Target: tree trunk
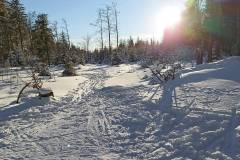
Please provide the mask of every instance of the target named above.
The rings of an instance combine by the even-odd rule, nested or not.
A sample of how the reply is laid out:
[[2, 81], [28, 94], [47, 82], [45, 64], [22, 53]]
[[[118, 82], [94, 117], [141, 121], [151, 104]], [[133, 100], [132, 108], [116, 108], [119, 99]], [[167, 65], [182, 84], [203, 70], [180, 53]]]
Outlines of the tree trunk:
[[101, 45], [101, 49], [103, 52], [104, 46], [103, 31], [103, 10], [99, 10], [98, 13], [98, 18], [99, 22], [97, 22], [101, 24], [99, 24], [100, 26], [99, 25], [100, 28], [100, 33]]
[[108, 30], [108, 38], [109, 52], [109, 56], [111, 56], [111, 28], [112, 30], [111, 26], [110, 17], [111, 19], [110, 14], [110, 8], [108, 7], [107, 6], [106, 13], [107, 26]]
[[196, 49], [197, 63], [197, 65], [199, 65], [203, 63], [203, 56], [202, 49], [200, 47]]
[[20, 22], [18, 22], [19, 27], [18, 25], [19, 34], [20, 38], [19, 36], [20, 40], [20, 42], [22, 53], [24, 51], [23, 38], [22, 31], [20, 26]]
[[209, 35], [208, 49], [208, 63], [209, 63], [213, 61], [213, 54], [212, 56], [213, 52], [212, 53], [213, 49], [212, 47], [213, 45], [212, 39], [212, 35]]
[[113, 4], [114, 9], [115, 23], [115, 28], [116, 36], [117, 46], [116, 46], [118, 50], [119, 42], [119, 34], [118, 21], [118, 13], [117, 9], [116, 4]]
[[237, 11], [237, 20], [236, 18], [237, 22], [237, 49], [239, 57], [240, 55], [240, 8], [238, 8]]

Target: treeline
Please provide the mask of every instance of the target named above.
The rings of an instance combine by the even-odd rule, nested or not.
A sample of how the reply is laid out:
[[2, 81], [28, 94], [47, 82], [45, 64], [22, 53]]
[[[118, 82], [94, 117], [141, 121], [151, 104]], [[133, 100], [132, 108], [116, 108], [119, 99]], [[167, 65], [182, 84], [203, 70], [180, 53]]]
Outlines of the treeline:
[[[157, 42], [152, 39], [148, 41], [139, 39], [135, 40], [131, 37], [127, 40], [121, 40], [119, 35], [120, 31], [119, 24], [119, 12], [115, 3], [106, 6], [98, 10], [96, 21], [90, 25], [96, 28], [96, 33], [94, 39], [98, 40], [95, 44], [99, 46], [94, 50], [90, 47], [92, 42], [92, 37], [88, 35], [83, 38], [83, 46], [81, 47], [71, 42], [67, 22], [63, 20], [60, 28], [58, 22], [49, 22], [47, 14], [41, 13], [26, 13], [24, 6], [19, 0], [0, 0], [0, 65], [5, 65], [16, 66], [34, 64], [41, 62], [48, 65], [55, 64], [65, 64], [106, 63], [118, 64], [125, 62], [133, 62], [145, 59], [158, 59], [166, 61], [173, 59], [179, 60], [186, 59], [191, 60], [195, 58], [198, 64], [203, 63], [204, 56], [210, 62], [224, 55], [240, 55], [240, 2], [232, 0], [221, 1], [203, 0], [188, 0], [181, 21], [176, 28], [166, 28], [162, 43]], [[187, 46], [195, 49], [195, 57], [191, 54], [187, 53], [178, 46]]]
[[10, 66], [21, 66], [25, 65], [43, 63], [47, 65], [55, 64], [64, 64], [66, 65], [92, 63], [105, 63], [118, 64], [124, 62], [134, 62], [147, 57], [157, 57], [161, 48], [160, 44], [152, 40], [150, 42], [139, 39], [134, 41], [131, 37], [127, 40], [120, 40], [118, 19], [119, 13], [117, 9], [117, 4], [113, 3], [98, 10], [96, 22], [95, 22], [90, 25], [96, 28], [96, 40], [99, 45], [98, 49], [93, 50], [89, 49], [92, 42], [92, 37], [88, 35], [82, 39], [83, 44], [82, 48], [73, 44], [70, 40], [68, 25], [65, 19], [60, 23], [64, 26], [59, 27], [59, 22], [49, 22], [47, 14], [33, 12], [27, 14], [25, 9], [20, 0], [0, 0], [0, 64], [3, 66], [9, 65]]
[[20, 0], [14, 0], [8, 1], [4, 0], [0, 0], [0, 64], [3, 65], [19, 66], [20, 65], [32, 64], [41, 62], [49, 65], [52, 64], [64, 64], [70, 61], [74, 63], [83, 64], [85, 63], [84, 55], [85, 57], [86, 52], [79, 47], [71, 43], [68, 31], [68, 27], [67, 22], [63, 20], [64, 27], [60, 32], [59, 27], [57, 22], [50, 23], [48, 19], [48, 15], [40, 13], [40, 14], [35, 13], [35, 12], [27, 14], [24, 7], [20, 2]]
[[183, 43], [187, 44], [195, 48], [196, 56], [197, 60], [197, 64], [202, 64], [205, 57], [207, 60], [207, 62], [211, 62], [215, 59], [218, 59], [224, 56], [240, 55], [240, 1], [236, 0], [212, 1], [214, 0], [187, 0], [186, 8], [182, 16], [182, 21], [179, 26], [174, 29], [166, 29], [163, 43], [170, 46]]

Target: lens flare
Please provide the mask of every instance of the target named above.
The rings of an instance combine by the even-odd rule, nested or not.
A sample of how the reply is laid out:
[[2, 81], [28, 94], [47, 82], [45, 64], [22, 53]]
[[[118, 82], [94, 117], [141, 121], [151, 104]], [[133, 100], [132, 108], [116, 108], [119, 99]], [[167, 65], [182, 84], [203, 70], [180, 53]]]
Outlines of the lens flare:
[[168, 6], [161, 9], [156, 15], [154, 19], [154, 28], [153, 26], [154, 32], [154, 36], [158, 38], [157, 39], [161, 40], [163, 37], [163, 32], [166, 28], [173, 27], [179, 22], [181, 21], [182, 10], [183, 12], [184, 8], [181, 6], [177, 6], [177, 5], [175, 6]]

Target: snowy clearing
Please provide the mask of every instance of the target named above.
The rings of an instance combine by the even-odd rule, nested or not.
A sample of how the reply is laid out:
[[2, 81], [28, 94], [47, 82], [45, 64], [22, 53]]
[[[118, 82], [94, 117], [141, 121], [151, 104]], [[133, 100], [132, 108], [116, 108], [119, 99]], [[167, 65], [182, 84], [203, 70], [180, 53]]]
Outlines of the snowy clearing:
[[[149, 69], [143, 69], [137, 65], [121, 65], [116, 67], [92, 65], [81, 66], [77, 77], [57, 77], [55, 81], [47, 82], [45, 87], [51, 87], [57, 97], [48, 99], [40, 99], [32, 94], [23, 98], [20, 104], [10, 103], [15, 100], [19, 87], [9, 95], [9, 87], [4, 81], [0, 81], [0, 159], [84, 159], [165, 159], [240, 159], [240, 118], [239, 114], [240, 100], [240, 75], [238, 70], [240, 63], [240, 57], [231, 57], [231, 58], [210, 64], [201, 65], [196, 68], [190, 68], [183, 70], [176, 79], [165, 84], [152, 84], [153, 78]], [[234, 108], [239, 109], [235, 114]]]

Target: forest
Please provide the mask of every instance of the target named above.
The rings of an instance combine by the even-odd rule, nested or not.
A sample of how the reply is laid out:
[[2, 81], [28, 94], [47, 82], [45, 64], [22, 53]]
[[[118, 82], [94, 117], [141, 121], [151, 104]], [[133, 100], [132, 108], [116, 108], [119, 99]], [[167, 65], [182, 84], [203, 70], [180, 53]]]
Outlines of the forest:
[[[166, 28], [162, 42], [156, 41], [154, 39], [146, 40], [140, 38], [133, 40], [133, 38], [125, 39], [120, 39], [119, 30], [118, 19], [120, 15], [117, 9], [117, 4], [115, 3], [108, 5], [104, 8], [100, 8], [96, 15], [96, 22], [89, 24], [96, 27], [96, 32], [98, 36], [92, 37], [88, 35], [83, 38], [83, 42], [81, 46], [72, 43], [69, 34], [67, 21], [63, 19], [64, 26], [60, 27], [57, 21], [53, 22], [49, 22], [47, 14], [33, 12], [28, 14], [20, 0], [11, 0], [13, 1], [0, 0], [0, 30], [1, 34], [0, 39], [0, 57], [1, 65], [20, 66], [37, 62], [41, 62], [48, 65], [55, 64], [65, 64], [70, 62], [74, 64], [97, 63], [112, 63], [131, 62], [138, 61], [145, 58], [162, 57], [164, 52], [173, 52], [180, 46], [186, 45], [194, 50], [198, 64], [203, 63], [203, 57], [207, 55], [208, 63], [225, 55], [239, 55], [239, 39], [240, 35], [239, 8], [239, 4], [233, 0], [226, 1], [198, 0], [189, 0], [182, 15], [183, 19], [178, 25], [178, 27], [170, 28]], [[93, 38], [97, 39], [97, 44], [95, 48], [88, 48]]]
[[[240, 76], [239, 72], [240, 64], [240, 0], [158, 0], [154, 1], [146, 0], [124, 0], [111, 2], [106, 0], [89, 0], [85, 1], [75, 0], [0, 0], [0, 159], [29, 160], [49, 159], [74, 160], [126, 160], [130, 159], [157, 160], [240, 160]], [[143, 35], [158, 32], [152, 36], [143, 36]], [[156, 20], [152, 17], [156, 14]]]

